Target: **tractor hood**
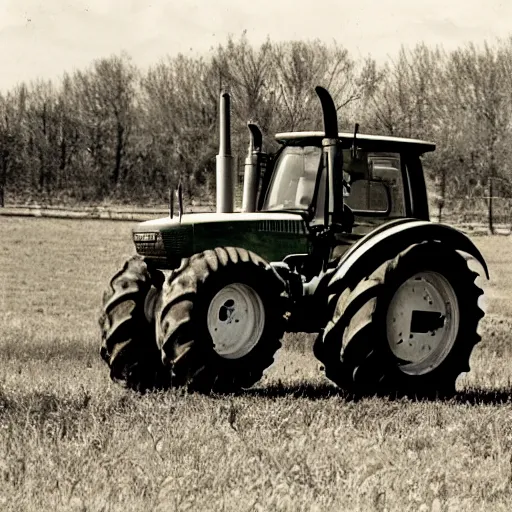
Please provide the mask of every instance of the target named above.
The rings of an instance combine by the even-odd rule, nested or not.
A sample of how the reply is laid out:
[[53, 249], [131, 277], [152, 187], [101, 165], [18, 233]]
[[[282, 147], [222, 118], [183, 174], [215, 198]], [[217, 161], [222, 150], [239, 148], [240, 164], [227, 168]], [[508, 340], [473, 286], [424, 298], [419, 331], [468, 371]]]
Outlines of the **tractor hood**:
[[287, 254], [308, 253], [308, 239], [305, 222], [299, 213], [267, 212], [256, 212], [254, 213], [208, 213], [186, 214], [181, 217], [168, 217], [144, 222], [133, 228], [133, 239], [138, 253], [147, 259], [166, 267], [175, 267], [184, 258], [203, 251], [217, 247], [241, 247], [254, 252], [268, 261], [281, 261]]

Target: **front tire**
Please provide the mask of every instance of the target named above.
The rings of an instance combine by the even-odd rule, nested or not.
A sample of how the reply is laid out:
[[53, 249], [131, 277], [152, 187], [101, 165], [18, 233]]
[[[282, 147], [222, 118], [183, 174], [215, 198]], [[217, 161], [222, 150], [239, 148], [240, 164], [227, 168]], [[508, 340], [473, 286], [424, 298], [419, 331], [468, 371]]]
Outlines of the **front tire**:
[[110, 368], [110, 375], [112, 380], [128, 388], [141, 392], [151, 389], [168, 387], [169, 375], [163, 365], [156, 342], [154, 321], [148, 319], [145, 310], [146, 301], [158, 293], [158, 287], [163, 277], [157, 270], [150, 274], [146, 264], [140, 256], [136, 255], [126, 261], [122, 269], [112, 278], [103, 298], [103, 305], [99, 321], [102, 341], [100, 355]]
[[181, 267], [175, 271], [172, 279], [164, 282], [158, 316], [158, 338], [164, 360], [172, 367], [173, 385], [188, 385], [189, 389], [204, 392], [231, 392], [250, 387], [260, 380], [264, 372], [273, 362], [275, 354], [280, 347], [285, 325], [284, 318], [287, 302], [285, 283], [267, 262], [255, 254], [244, 249], [228, 247], [205, 251], [183, 261]]
[[321, 342], [321, 354], [327, 377], [346, 390], [357, 395], [383, 395], [422, 397], [445, 397], [454, 394], [457, 376], [469, 370], [469, 359], [475, 345], [481, 339], [476, 330], [483, 313], [477, 303], [482, 291], [474, 282], [478, 274], [468, 268], [466, 260], [455, 251], [434, 242], [413, 245], [393, 259], [386, 262], [352, 288], [344, 290], [338, 297], [333, 317], [324, 330]]

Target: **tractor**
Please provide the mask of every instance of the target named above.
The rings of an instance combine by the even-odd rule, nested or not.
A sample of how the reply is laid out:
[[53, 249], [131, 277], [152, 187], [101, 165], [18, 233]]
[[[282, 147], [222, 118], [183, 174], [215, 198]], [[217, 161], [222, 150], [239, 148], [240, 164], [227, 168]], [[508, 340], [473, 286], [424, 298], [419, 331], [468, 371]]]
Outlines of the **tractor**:
[[484, 314], [478, 304], [482, 291], [475, 281], [479, 274], [467, 265], [474, 259], [489, 279], [486, 261], [471, 240], [456, 228], [430, 221], [422, 155], [435, 149], [435, 144], [421, 140], [361, 134], [356, 123], [353, 133], [339, 133], [335, 103], [326, 88], [315, 88], [322, 108], [324, 131], [277, 133], [278, 151], [271, 155], [262, 152], [262, 133], [256, 124], [248, 123], [250, 142], [245, 163], [242, 212], [234, 212], [234, 178], [230, 141], [229, 94], [223, 91], [220, 98], [220, 146], [216, 170], [216, 213], [184, 213], [183, 200], [178, 192], [178, 215], [171, 203], [169, 216], [140, 223], [132, 230], [136, 253], [111, 280], [104, 294], [100, 322], [102, 337], [101, 356], [108, 365], [112, 379], [140, 392], [179, 386], [201, 392], [233, 393], [254, 386], [273, 362], [285, 332], [317, 333], [313, 351], [328, 379], [352, 395], [443, 397], [453, 395], [458, 375], [469, 370], [470, 354], [480, 338], [477, 329]]

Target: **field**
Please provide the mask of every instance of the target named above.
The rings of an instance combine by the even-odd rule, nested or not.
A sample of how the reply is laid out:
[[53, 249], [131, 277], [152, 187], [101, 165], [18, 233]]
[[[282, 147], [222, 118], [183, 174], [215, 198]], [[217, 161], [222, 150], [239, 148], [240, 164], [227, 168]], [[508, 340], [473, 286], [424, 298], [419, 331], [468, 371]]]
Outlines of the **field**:
[[473, 238], [489, 263], [492, 282], [485, 285], [487, 316], [481, 324], [483, 341], [474, 352], [471, 372], [460, 379], [458, 397], [450, 402], [420, 402], [373, 399], [349, 401], [324, 379], [311, 353], [311, 337], [288, 336], [276, 363], [257, 387], [240, 396], [206, 397], [176, 391], [139, 396], [112, 384], [98, 354], [99, 336], [97, 317], [101, 294], [109, 278], [132, 252], [129, 222], [0, 217], [0, 509], [4, 511], [45, 511], [216, 510], [220, 511], [303, 510], [416, 510], [423, 511], [512, 510], [512, 319], [512, 239], [502, 236]]

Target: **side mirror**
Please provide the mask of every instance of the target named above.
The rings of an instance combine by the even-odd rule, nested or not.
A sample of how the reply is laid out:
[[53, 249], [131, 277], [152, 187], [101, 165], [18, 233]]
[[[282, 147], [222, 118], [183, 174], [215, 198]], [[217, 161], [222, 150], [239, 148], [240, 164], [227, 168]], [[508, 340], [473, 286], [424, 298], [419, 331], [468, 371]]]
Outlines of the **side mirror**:
[[390, 183], [394, 183], [398, 181], [401, 177], [400, 171], [396, 168], [391, 166], [387, 166], [377, 165], [372, 165], [371, 174], [372, 178], [376, 180], [381, 180]]

